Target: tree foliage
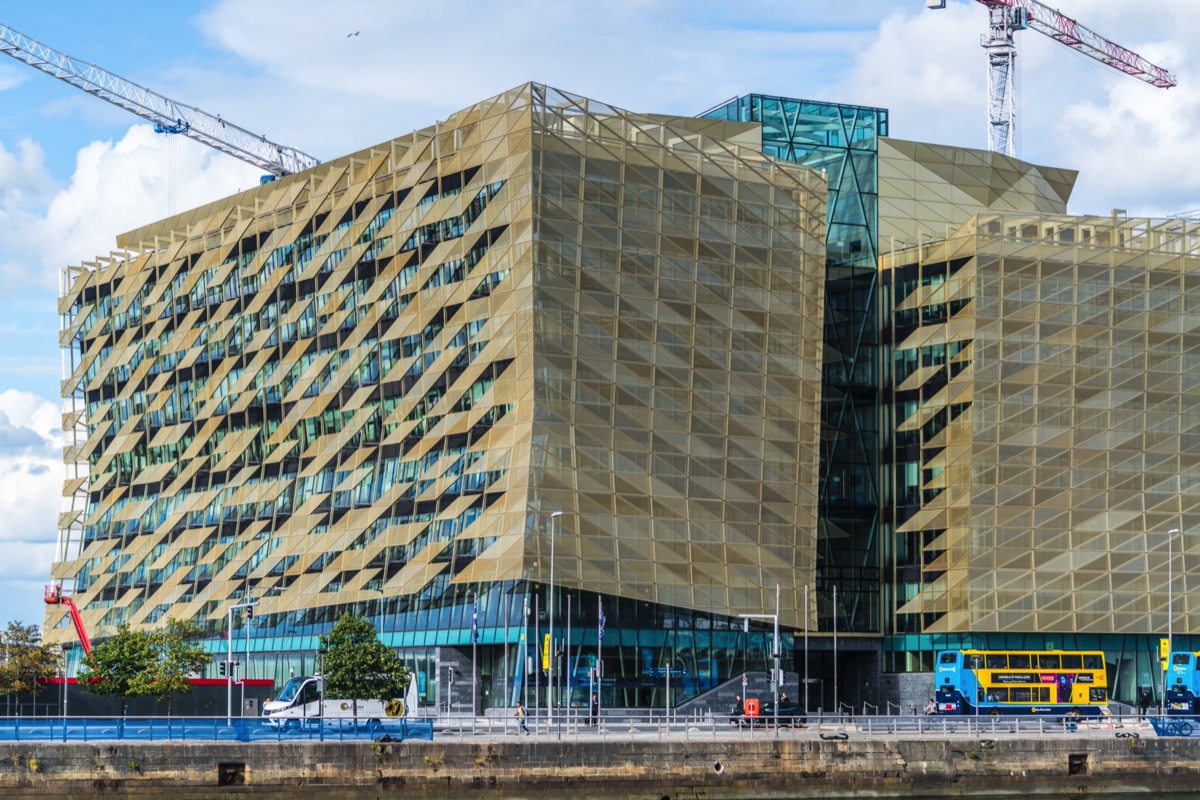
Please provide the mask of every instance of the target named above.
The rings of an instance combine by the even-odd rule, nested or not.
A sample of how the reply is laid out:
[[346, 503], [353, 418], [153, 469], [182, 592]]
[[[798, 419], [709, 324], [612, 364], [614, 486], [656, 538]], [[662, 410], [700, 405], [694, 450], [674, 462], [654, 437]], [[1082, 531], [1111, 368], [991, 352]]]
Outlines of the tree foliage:
[[137, 693], [167, 700], [167, 714], [172, 714], [173, 695], [190, 693], [195, 688], [188, 676], [202, 672], [211, 660], [209, 655], [198, 642], [204, 635], [204, 629], [192, 620], [168, 619], [164, 628], [150, 632], [149, 638], [154, 657], [153, 665], [135, 679]]
[[127, 624], [123, 623], [118, 627], [116, 635], [96, 645], [84, 659], [83, 668], [79, 671], [78, 680], [89, 694], [114, 695], [120, 699], [120, 716], [125, 716], [128, 699], [145, 693], [145, 675], [151, 671], [156, 663], [156, 652], [148, 632], [132, 630]]
[[88, 693], [117, 696], [120, 700], [121, 716], [125, 716], [128, 698], [146, 696], [167, 699], [169, 715], [173, 696], [194, 690], [188, 675], [201, 672], [211, 659], [198, 642], [203, 635], [203, 629], [193, 621], [168, 619], [164, 627], [153, 631], [131, 630], [127, 624], [120, 625], [115, 636], [95, 646], [85, 660], [78, 679]]
[[[373, 623], [361, 617], [344, 614], [335, 624], [329, 634], [319, 637], [323, 655], [323, 673], [325, 681], [325, 694], [327, 698], [361, 699], [387, 699], [403, 696], [411, 677], [397, 653], [378, 640]], [[352, 711], [357, 717], [357, 702]]]
[[46, 685], [38, 681], [58, 675], [62, 664], [62, 654], [57, 646], [43, 644], [38, 626], [28, 625], [15, 620], [9, 622], [0, 643], [0, 694], [26, 693], [36, 695]]

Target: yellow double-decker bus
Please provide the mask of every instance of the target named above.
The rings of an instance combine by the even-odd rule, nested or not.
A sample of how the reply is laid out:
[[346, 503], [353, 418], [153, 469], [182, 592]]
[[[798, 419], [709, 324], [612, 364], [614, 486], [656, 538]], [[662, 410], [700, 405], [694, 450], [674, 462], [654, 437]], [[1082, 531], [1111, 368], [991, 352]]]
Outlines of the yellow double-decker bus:
[[998, 715], [1061, 714], [1075, 712], [1081, 715], [1100, 715], [1108, 700], [1108, 682], [1104, 654], [1098, 651], [1071, 651], [979, 650], [970, 649], [938, 652], [935, 670], [936, 705], [938, 714], [983, 714]]

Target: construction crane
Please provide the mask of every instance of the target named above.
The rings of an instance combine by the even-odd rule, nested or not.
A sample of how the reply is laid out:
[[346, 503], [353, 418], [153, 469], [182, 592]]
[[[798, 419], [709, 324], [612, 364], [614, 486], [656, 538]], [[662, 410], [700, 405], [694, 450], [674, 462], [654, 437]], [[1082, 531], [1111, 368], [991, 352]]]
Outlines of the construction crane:
[[44, 600], [47, 605], [66, 605], [71, 619], [81, 644], [85, 656], [91, 653], [92, 647], [77, 606], [72, 598], [63, 592], [61, 586], [54, 584], [45, 586]]
[[255, 166], [273, 176], [292, 174], [319, 165], [319, 160], [296, 149], [275, 143], [223, 119], [192, 106], [177, 102], [92, 64], [79, 61], [0, 23], [0, 52], [124, 109], [154, 124], [155, 132], [183, 135]]
[[[1014, 33], [1027, 28], [1035, 30], [1101, 63], [1160, 88], [1170, 88], [1177, 85], [1176, 78], [1165, 70], [1126, 48], [1099, 35], [1059, 11], [1034, 0], [975, 0], [989, 9], [989, 32], [981, 41], [988, 57], [988, 111], [989, 149], [1010, 156], [1016, 156], [1016, 130], [1017, 104], [1015, 80], [1016, 51]], [[946, 0], [926, 0], [927, 8], [937, 9], [945, 8]]]

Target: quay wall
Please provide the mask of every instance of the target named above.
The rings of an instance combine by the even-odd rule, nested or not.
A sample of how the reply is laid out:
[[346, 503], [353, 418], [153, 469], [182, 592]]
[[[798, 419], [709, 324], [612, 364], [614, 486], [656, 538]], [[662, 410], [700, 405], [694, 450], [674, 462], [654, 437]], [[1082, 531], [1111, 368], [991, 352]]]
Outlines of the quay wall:
[[105, 795], [183, 799], [239, 794], [261, 797], [322, 797], [517, 798], [720, 800], [729, 798], [998, 796], [1020, 794], [1195, 793], [1200, 772], [1200, 739], [1168, 738], [1120, 739], [1085, 735], [1038, 738], [852, 737], [844, 740], [798, 737], [629, 739], [553, 739], [527, 737], [485, 741], [454, 738], [396, 743], [266, 743], [188, 742], [0, 743], [0, 795], [72, 798]]

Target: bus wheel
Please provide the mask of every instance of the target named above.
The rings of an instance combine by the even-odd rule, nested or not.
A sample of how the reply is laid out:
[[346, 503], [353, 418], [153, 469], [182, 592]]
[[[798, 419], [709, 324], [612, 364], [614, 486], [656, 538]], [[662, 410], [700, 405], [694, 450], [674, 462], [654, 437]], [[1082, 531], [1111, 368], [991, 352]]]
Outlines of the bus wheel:
[[1001, 716], [1001, 712], [997, 709], [993, 709], [989, 712], [989, 716], [993, 717], [997, 717]]

